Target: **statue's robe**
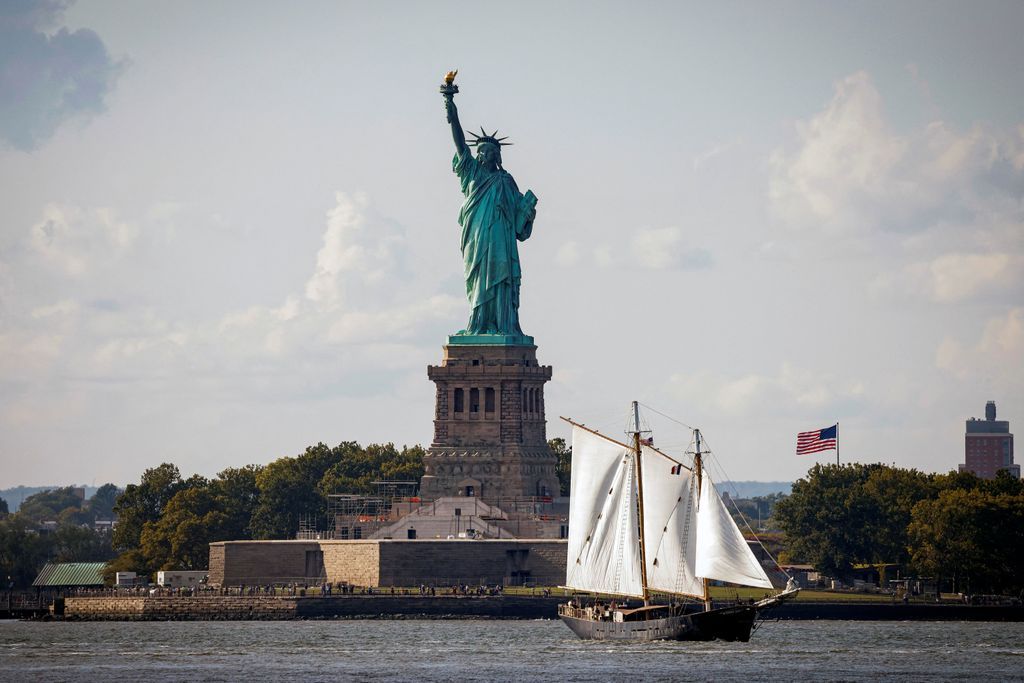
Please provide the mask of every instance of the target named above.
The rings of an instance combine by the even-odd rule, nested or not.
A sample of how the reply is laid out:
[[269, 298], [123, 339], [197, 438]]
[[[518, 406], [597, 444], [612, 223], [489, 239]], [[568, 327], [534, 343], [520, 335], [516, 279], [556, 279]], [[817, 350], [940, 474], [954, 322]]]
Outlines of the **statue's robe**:
[[463, 254], [467, 296], [473, 309], [465, 334], [481, 334], [522, 335], [518, 315], [521, 272], [516, 241], [526, 240], [531, 235], [535, 211], [533, 203], [520, 193], [512, 176], [502, 169], [490, 171], [480, 165], [468, 150], [453, 157], [453, 170], [459, 177], [462, 191], [466, 198], [459, 215], [459, 222], [462, 228], [461, 249]]

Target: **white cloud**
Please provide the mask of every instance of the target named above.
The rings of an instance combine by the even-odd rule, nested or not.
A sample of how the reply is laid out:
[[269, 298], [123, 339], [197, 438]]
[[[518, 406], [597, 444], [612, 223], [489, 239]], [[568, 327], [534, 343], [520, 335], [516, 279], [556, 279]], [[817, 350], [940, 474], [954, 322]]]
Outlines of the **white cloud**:
[[108, 208], [96, 208], [88, 209], [50, 204], [44, 207], [42, 219], [32, 226], [29, 235], [29, 247], [47, 263], [71, 276], [79, 277], [94, 269], [99, 265], [106, 266], [123, 255], [132, 247], [139, 235], [139, 229], [135, 224], [118, 219], [114, 211]]
[[563, 267], [571, 267], [577, 265], [580, 259], [580, 252], [578, 243], [574, 241], [569, 241], [562, 244], [556, 252], [554, 260], [557, 265]]
[[679, 262], [677, 253], [681, 240], [681, 232], [676, 226], [658, 229], [641, 229], [634, 234], [631, 241], [631, 250], [636, 261], [643, 266], [654, 269], [661, 269], [674, 267]]
[[834, 96], [825, 109], [806, 122], [797, 123], [797, 149], [775, 151], [771, 158], [770, 205], [775, 218], [784, 225], [852, 233], [881, 230], [912, 231], [927, 229], [940, 217], [974, 216], [992, 200], [988, 193], [1007, 194], [1007, 184], [1019, 190], [1022, 185], [1019, 160], [1024, 144], [1020, 131], [998, 132], [979, 126], [960, 134], [938, 120], [904, 136], [893, 131], [884, 119], [882, 97], [866, 72], [857, 72], [836, 83]]
[[305, 293], [309, 300], [330, 305], [339, 303], [345, 293], [345, 282], [357, 279], [366, 284], [379, 284], [384, 278], [398, 276], [396, 266], [405, 243], [404, 237], [393, 226], [382, 220], [372, 221], [368, 216], [368, 198], [363, 194], [350, 195], [338, 191], [335, 196], [336, 204], [327, 214], [328, 221], [321, 248], [317, 254], [315, 271], [306, 284]]
[[367, 343], [397, 339], [406, 341], [418, 335], [420, 327], [423, 323], [438, 319], [451, 319], [465, 310], [465, 300], [445, 295], [435, 295], [426, 300], [387, 310], [361, 310], [343, 313], [340, 318], [329, 328], [328, 339], [334, 343]]
[[933, 300], [943, 303], [957, 302], [996, 290], [1007, 288], [1020, 281], [1024, 265], [1024, 256], [1001, 253], [975, 254], [950, 253], [941, 255], [927, 264], [914, 264], [908, 268], [908, 272], [918, 277]]
[[752, 373], [743, 375], [730, 375], [707, 372], [687, 375], [672, 375], [668, 381], [671, 393], [683, 402], [706, 406], [707, 410], [738, 417], [751, 417], [768, 415], [833, 415], [838, 413], [838, 406], [860, 403], [865, 393], [865, 383], [861, 380], [836, 377], [830, 374], [797, 367], [788, 362], [783, 364], [775, 374]]
[[882, 97], [866, 73], [860, 71], [836, 83], [834, 96], [824, 110], [797, 126], [797, 148], [777, 151], [771, 156], [770, 210], [779, 225], [803, 230], [801, 242], [806, 246], [813, 241], [815, 232], [839, 245], [833, 251], [856, 252], [875, 263], [869, 289], [880, 297], [915, 297], [946, 305], [1024, 290], [1024, 208], [1019, 201], [1024, 189], [1021, 156], [1024, 145], [1023, 129], [1000, 131], [979, 125], [959, 133], [939, 119], [901, 136], [892, 130], [884, 118]]
[[57, 316], [62, 317], [77, 314], [80, 309], [78, 303], [72, 300], [64, 300], [54, 304], [41, 306], [32, 309], [30, 314], [32, 318], [49, 318]]
[[[387, 392], [387, 377], [394, 372], [394, 346], [390, 361], [363, 350], [375, 345], [403, 343], [402, 359], [418, 357], [409, 350], [456, 327], [466, 305], [462, 299], [438, 293], [437, 276], [426, 261], [406, 259], [406, 245], [400, 226], [378, 215], [367, 196], [338, 193], [335, 207], [328, 213], [313, 273], [274, 305], [253, 305], [200, 317], [186, 308], [173, 312], [162, 303], [119, 302], [128, 270], [146, 271], [146, 259], [163, 258], [165, 251], [140, 246], [140, 227], [107, 209], [47, 205], [40, 221], [29, 229], [23, 258], [9, 263], [12, 253], [2, 255], [3, 325], [0, 329], [0, 377], [23, 384], [24, 389], [10, 392], [0, 404], [0, 419], [10, 424], [23, 420], [39, 402], [38, 387], [52, 393], [54, 407], [65, 397], [88, 391], [74, 388], [82, 382], [108, 386], [118, 383], [150, 383], [147, 390], [191, 394], [200, 382], [204, 391], [243, 402], [260, 392], [272, 394], [274, 382], [293, 392]], [[162, 204], [142, 213], [144, 229], [162, 242], [173, 236], [174, 205]], [[381, 382], [348, 383], [345, 378], [379, 371]], [[39, 289], [39, 262], [49, 265], [45, 290]]]
[[1008, 392], [1017, 391], [1024, 381], [1024, 308], [1017, 307], [987, 321], [977, 342], [966, 344], [954, 337], [946, 337], [937, 348], [935, 357], [936, 367], [962, 380], [989, 382]]
[[800, 148], [792, 155], [778, 150], [771, 157], [772, 175], [770, 193], [773, 208], [783, 221], [798, 223], [846, 223], [855, 201], [871, 201], [888, 193], [887, 177], [906, 153], [908, 142], [889, 133], [882, 118], [881, 98], [865, 72], [858, 72], [836, 83], [834, 97], [825, 110], [807, 122], [796, 124]]
[[603, 268], [612, 266], [614, 260], [612, 254], [611, 248], [606, 245], [599, 245], [594, 247], [593, 252], [593, 258], [595, 265]]
[[656, 229], [639, 229], [632, 237], [630, 246], [633, 257], [638, 266], [655, 270], [670, 269], [697, 269], [709, 267], [711, 263], [710, 252], [697, 248], [687, 248], [684, 243], [682, 230], [676, 227], [667, 227]]

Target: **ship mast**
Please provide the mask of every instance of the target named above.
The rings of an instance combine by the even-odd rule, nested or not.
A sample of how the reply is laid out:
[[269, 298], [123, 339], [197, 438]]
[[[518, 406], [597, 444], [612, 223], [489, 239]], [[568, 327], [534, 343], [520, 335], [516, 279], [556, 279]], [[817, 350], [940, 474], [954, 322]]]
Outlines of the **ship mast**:
[[641, 460], [641, 447], [639, 414], [637, 401], [632, 402], [634, 418], [633, 446], [636, 456], [635, 462], [637, 481], [639, 534], [640, 563], [643, 598], [645, 607], [649, 602], [646, 556], [644, 540], [644, 510], [643, 487]]
[[[701, 445], [701, 434], [699, 429], [694, 429], [695, 441], [694, 468], [694, 472], [696, 476], [696, 489], [698, 502], [701, 498], [702, 478], [703, 471]], [[705, 611], [710, 611], [712, 607], [709, 595], [709, 583], [707, 578], [702, 578], [703, 592], [703, 599], [705, 607]]]

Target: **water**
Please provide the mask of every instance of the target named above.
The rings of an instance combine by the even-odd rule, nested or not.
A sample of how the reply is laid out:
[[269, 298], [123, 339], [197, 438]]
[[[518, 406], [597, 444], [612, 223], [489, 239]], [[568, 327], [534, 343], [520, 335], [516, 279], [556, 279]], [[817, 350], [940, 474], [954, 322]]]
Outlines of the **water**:
[[1024, 680], [1024, 623], [787, 621], [764, 623], [749, 643], [691, 643], [663, 642], [631, 645], [580, 641], [558, 621], [354, 621], [69, 623], [0, 621], [0, 680], [25, 681], [266, 681], [439, 681], [461, 679], [495, 681], [736, 680], [862, 681], [869, 680], [932, 681], [936, 680], [991, 681]]

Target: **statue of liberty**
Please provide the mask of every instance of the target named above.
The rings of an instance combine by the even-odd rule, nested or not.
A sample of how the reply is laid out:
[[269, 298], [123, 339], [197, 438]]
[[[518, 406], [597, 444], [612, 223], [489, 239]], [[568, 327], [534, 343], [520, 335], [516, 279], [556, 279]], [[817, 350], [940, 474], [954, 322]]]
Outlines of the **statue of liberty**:
[[[461, 243], [467, 294], [472, 310], [467, 327], [455, 336], [499, 335], [519, 339], [506, 339], [497, 343], [532, 343], [532, 339], [523, 335], [518, 316], [521, 270], [516, 242], [528, 239], [531, 235], [537, 199], [531, 190], [521, 194], [512, 176], [502, 168], [501, 147], [510, 144], [497, 137], [497, 131], [489, 135], [481, 127], [481, 136], [470, 132], [474, 139], [468, 142], [460, 123], [453, 96], [459, 91], [454, 82], [456, 72], [449, 72], [441, 89], [456, 149], [453, 165], [466, 198], [459, 215], [459, 222], [462, 229]], [[476, 157], [470, 151], [470, 145], [476, 146]]]

